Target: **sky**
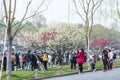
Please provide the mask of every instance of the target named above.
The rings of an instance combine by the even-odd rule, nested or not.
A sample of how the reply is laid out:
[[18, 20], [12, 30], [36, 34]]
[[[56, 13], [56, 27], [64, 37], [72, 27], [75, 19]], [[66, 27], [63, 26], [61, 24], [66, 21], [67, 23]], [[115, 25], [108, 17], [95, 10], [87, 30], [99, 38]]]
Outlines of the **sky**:
[[68, 14], [68, 9], [67, 11], [68, 7], [67, 9], [68, 5], [67, 0], [53, 0], [51, 4], [49, 6], [48, 10], [44, 12], [44, 16], [48, 19], [48, 22], [56, 21], [59, 22], [67, 22], [68, 16], [67, 12]]
[[70, 12], [68, 16], [68, 0], [53, 0], [49, 7], [47, 11], [44, 12], [44, 16], [47, 18], [49, 23], [56, 21], [57, 22], [67, 22], [80, 23], [79, 19], [80, 20], [78, 17], [80, 17], [76, 14], [74, 8], [73, 10], [73, 6], [71, 6], [71, 2], [70, 1], [71, 1], [73, 0], [69, 0], [69, 3], [70, 3], [69, 8], [69, 12]]
[[[50, 24], [56, 22], [67, 22], [78, 23], [82, 23], [82, 21], [78, 15], [76, 13], [73, 5], [72, 0], [53, 0], [52, 1], [49, 6], [47, 10], [42, 13], [47, 20], [47, 24]], [[17, 0], [17, 5], [15, 19], [16, 17], [16, 21], [17, 20], [21, 19], [25, 11], [26, 7], [26, 6], [30, 0]], [[31, 15], [34, 11], [39, 5], [41, 3], [40, 1], [42, 0], [32, 0], [35, 1], [31, 3], [33, 4], [31, 4], [29, 10], [28, 15]], [[97, 23], [101, 23], [101, 24], [109, 26], [111, 22], [112, 21], [108, 19], [108, 20], [106, 19], [107, 20], [103, 21], [104, 19], [103, 19], [99, 16], [97, 16], [95, 20], [96, 25]], [[69, 19], [68, 16], [68, 2], [69, 1], [70, 4], [69, 9], [70, 13], [69, 15]], [[40, 8], [43, 9], [45, 9], [43, 8], [47, 6], [44, 5]], [[0, 0], [0, 5], [2, 2], [2, 0]], [[13, 1], [15, 0], [11, 0]], [[50, 0], [46, 0], [48, 1]]]
[[[80, 18], [77, 17], [79, 17], [75, 12], [73, 9], [73, 6], [71, 6], [71, 2], [70, 2], [70, 6], [69, 11], [70, 11], [69, 18], [68, 20], [68, 1], [71, 1], [73, 0], [52, 0], [52, 1], [49, 6], [47, 10], [40, 14], [44, 15], [44, 16], [47, 20], [48, 25], [49, 23], [58, 22], [67, 22], [80, 23]], [[17, 19], [15, 20], [20, 20], [22, 17], [25, 11], [27, 3], [29, 3], [27, 2], [31, 0], [17, 0], [17, 5], [15, 18]], [[34, 0], [36, 1], [32, 0], [35, 2], [32, 2], [32, 4], [30, 6], [28, 15], [31, 15], [41, 2], [40, 1], [42, 0]], [[41, 9], [44, 9], [42, 8], [47, 6], [44, 5], [43, 6]], [[0, 5], [2, 2], [3, 1], [0, 1]]]

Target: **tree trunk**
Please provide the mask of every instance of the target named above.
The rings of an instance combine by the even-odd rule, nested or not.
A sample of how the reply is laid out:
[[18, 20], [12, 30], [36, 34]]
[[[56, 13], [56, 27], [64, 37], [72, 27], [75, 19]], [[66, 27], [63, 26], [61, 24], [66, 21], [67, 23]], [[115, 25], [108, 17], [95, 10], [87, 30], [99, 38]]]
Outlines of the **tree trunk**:
[[90, 47], [89, 43], [90, 37], [88, 33], [87, 35], [87, 60], [88, 70], [91, 70], [90, 57], [90, 53], [89, 55], [90, 51]]
[[62, 75], [62, 65], [59, 65], [58, 68], [58, 74], [61, 75]]
[[12, 40], [13, 40], [11, 32], [12, 30], [11, 23], [11, 19], [9, 18], [8, 23], [7, 27], [8, 25], [7, 30], [7, 63], [6, 76], [6, 80], [10, 80], [11, 72], [11, 60], [12, 46]]
[[11, 58], [12, 46], [12, 39], [8, 39], [8, 46], [7, 59], [7, 67], [6, 76], [7, 74], [6, 79], [6, 80], [10, 80], [11, 70]]
[[34, 78], [38, 78], [38, 69], [33, 70], [35, 71]]

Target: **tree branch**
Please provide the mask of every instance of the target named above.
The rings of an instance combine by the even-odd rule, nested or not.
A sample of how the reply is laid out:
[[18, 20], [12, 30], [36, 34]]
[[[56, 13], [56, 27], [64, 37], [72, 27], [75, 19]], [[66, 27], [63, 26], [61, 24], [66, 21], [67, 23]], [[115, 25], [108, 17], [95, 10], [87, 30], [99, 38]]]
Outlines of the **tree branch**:
[[79, 3], [84, 10], [85, 7], [83, 5], [83, 4], [84, 3], [79, 0]]
[[90, 12], [89, 11], [91, 0], [89, 0], [89, 2], [86, 1], [87, 5], [87, 7], [86, 14]]
[[5, 13], [6, 21], [7, 22], [8, 15], [7, 10], [6, 2], [7, 1], [3, 0], [3, 4]]
[[[82, 0], [83, 8], [84, 12], [87, 13], [86, 10], [85, 5], [83, 4], [85, 4], [84, 0]], [[80, 1], [81, 0], [79, 0], [79, 1]]]
[[[26, 17], [28, 11], [29, 5], [30, 5], [32, 0], [28, 3], [28, 4], [24, 15], [21, 21], [13, 25], [14, 26], [18, 24], [19, 24], [17, 29], [13, 35], [13, 38], [17, 33], [17, 32], [21, 30], [21, 29], [25, 27], [20, 27], [23, 21], [30, 18], [40, 14], [41, 13], [47, 10], [49, 5], [52, 0], [50, 0], [46, 8], [40, 11], [39, 10], [41, 7], [45, 2], [46, 1], [48, 0], [43, 0], [43, 1], [34, 13], [34, 14], [28, 17]], [[38, 11], [39, 11], [39, 12], [38, 13]]]
[[117, 11], [119, 19], [120, 19], [120, 12], [118, 6], [119, 6], [118, 1], [119, 0], [116, 0], [116, 3]]
[[1, 26], [5, 27], [7, 26], [1, 23], [0, 24], [0, 28]]
[[[41, 4], [34, 13], [34, 14], [31, 15], [23, 19], [23, 21], [33, 17], [40, 14], [41, 13], [47, 10], [49, 5], [52, 0], [50, 0], [48, 5], [45, 9], [38, 12], [38, 11], [43, 4], [44, 2], [44, 0]], [[17, 22], [17, 23], [12, 26], [14, 26], [20, 23], [21, 22]], [[46, 1], [47, 0], [45, 0], [45, 1]]]
[[85, 22], [85, 20], [79, 12], [77, 6], [76, 1], [74, 0], [73, 1], [77, 14], [81, 17], [84, 22]]
[[96, 2], [96, 6], [95, 4], [96, 8], [95, 7], [93, 13], [94, 15], [97, 10], [101, 5], [101, 3], [105, 0], [100, 0], [100, 2], [98, 2], [98, 6]]
[[[30, 16], [25, 18], [24, 20], [28, 19], [37, 15], [38, 15], [43, 12], [47, 10], [49, 5], [52, 1], [53, 0], [50, 0], [49, 3], [46, 8], [38, 12], [38, 11], [40, 8], [40, 7], [35, 11], [33, 15]], [[45, 2], [43, 0], [42, 4]], [[45, 0], [45, 1], [46, 1], [47, 0]], [[41, 6], [42, 6], [43, 5], [41, 5]]]
[[15, 17], [16, 7], [16, 0], [14, 2], [14, 4], [13, 15], [12, 15], [11, 26], [15, 18], [14, 15]]
[[28, 4], [27, 5], [26, 10], [22, 19], [19, 23], [19, 24], [15, 32], [12, 37], [16, 37], [15, 36], [20, 29], [21, 31], [20, 25], [21, 27], [22, 22], [23, 22], [25, 17], [26, 17], [28, 10], [32, 0], [30, 0]]
[[111, 16], [116, 22], [120, 23], [120, 21], [112, 16]]

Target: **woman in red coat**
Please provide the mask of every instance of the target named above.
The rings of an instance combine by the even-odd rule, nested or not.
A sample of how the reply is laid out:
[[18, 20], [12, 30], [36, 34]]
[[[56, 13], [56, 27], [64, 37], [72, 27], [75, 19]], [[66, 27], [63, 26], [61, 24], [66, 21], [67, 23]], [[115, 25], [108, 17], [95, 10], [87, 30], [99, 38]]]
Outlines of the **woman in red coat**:
[[81, 74], [83, 71], [83, 66], [82, 66], [85, 60], [84, 59], [84, 52], [83, 48], [78, 52], [77, 57], [77, 61], [79, 68]]

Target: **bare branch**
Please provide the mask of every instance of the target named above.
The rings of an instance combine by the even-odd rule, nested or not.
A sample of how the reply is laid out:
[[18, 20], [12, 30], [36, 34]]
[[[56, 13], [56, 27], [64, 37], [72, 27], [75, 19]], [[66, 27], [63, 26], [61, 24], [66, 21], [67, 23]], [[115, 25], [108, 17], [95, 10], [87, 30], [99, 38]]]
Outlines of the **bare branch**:
[[[93, 17], [97, 9], [100, 7], [103, 0], [97, 0], [95, 4], [95, 2], [96, 1], [92, 0], [92, 6], [90, 10], [91, 14], [91, 23], [89, 33], [93, 32], [92, 31], [93, 23]], [[89, 35], [90, 37], [90, 34]]]
[[94, 1], [95, 0], [92, 0], [92, 6], [90, 10], [89, 11], [89, 12], [94, 11], [94, 7], [95, 8], [98, 3], [99, 5], [99, 0], [97, 0], [96, 4]]
[[20, 23], [22, 23], [27, 14], [29, 7], [32, 1], [33, 0], [30, 0], [27, 6], [26, 10], [22, 19]]
[[7, 19], [8, 17], [7, 14], [8, 16], [7, 10], [6, 1], [4, 0], [3, 1], [4, 8], [6, 20], [7, 23]]
[[[44, 0], [34, 13], [34, 14], [27, 17], [21, 20], [23, 20], [23, 21], [33, 17], [38, 15], [43, 12], [47, 10], [49, 5], [52, 1], [53, 0], [50, 0], [48, 5], [45, 9], [38, 12], [38, 11], [42, 5], [43, 5], [44, 1], [47, 1], [45, 0]], [[17, 23], [12, 26], [14, 26], [20, 23], [21, 22], [17, 22]]]
[[1, 23], [0, 24], [0, 28], [1, 26], [5, 27], [7, 26]]
[[[14, 26], [18, 24], [19, 24], [17, 29], [13, 35], [13, 38], [17, 33], [17, 32], [21, 30], [21, 29], [25, 27], [26, 26], [20, 27], [23, 21], [30, 18], [40, 14], [41, 13], [47, 10], [49, 5], [52, 0], [50, 0], [46, 8], [40, 11], [39, 10], [41, 7], [45, 2], [46, 1], [48, 0], [43, 0], [43, 1], [34, 13], [34, 14], [28, 17], [26, 17], [28, 11], [29, 5], [30, 5], [32, 0], [28, 3], [28, 4], [24, 15], [21, 21], [13, 25]], [[39, 12], [38, 13], [38, 11], [39, 11]]]
[[89, 11], [91, 0], [89, 0], [89, 2], [86, 1], [87, 5], [87, 7], [86, 14], [90, 12]]
[[77, 5], [75, 0], [73, 0], [74, 5], [77, 13], [82, 19], [85, 23], [85, 20], [79, 12], [78, 9]]
[[119, 5], [118, 0], [116, 0], [116, 3], [117, 11], [119, 19], [120, 19], [120, 12], [118, 7]]
[[87, 5], [89, 5], [91, 1], [92, 0], [86, 0]]
[[112, 16], [111, 16], [116, 22], [120, 23], [120, 21]]
[[25, 13], [21, 21], [20, 21], [18, 26], [15, 32], [12, 37], [16, 37], [15, 36], [20, 29], [21, 31], [20, 25], [21, 27], [22, 22], [23, 22], [25, 17], [26, 17], [28, 10], [32, 0], [30, 0], [28, 4], [27, 5]]
[[97, 6], [97, 3], [96, 5], [96, 9], [95, 7], [93, 13], [94, 15], [97, 10], [101, 5], [101, 3], [105, 0], [100, 0], [100, 1]]
[[[46, 8], [38, 12], [38, 10], [41, 8], [37, 8], [39, 9], [35, 11], [34, 14], [28, 17], [24, 18], [24, 20], [28, 19], [37, 15], [38, 15], [43, 12], [47, 10], [49, 5], [52, 1], [53, 0], [50, 0], [49, 3]], [[45, 2], [43, 0], [42, 4]], [[47, 0], [45, 0], [45, 1], [46, 1]], [[42, 6], [43, 5], [41, 5], [41, 6]]]
[[[84, 0], [82, 0], [83, 8], [84, 12], [87, 13], [86, 10], [85, 5], [83, 4], [85, 4]], [[80, 1], [81, 0], [79, 0], [79, 1]]]
[[11, 26], [13, 22], [15, 18], [14, 18], [16, 10], [16, 0], [14, 2], [14, 4], [13, 15], [12, 15]]
[[11, 0], [9, 2], [9, 15], [8, 13], [9, 17], [8, 15], [9, 21], [10, 24], [11, 20]]
[[28, 46], [30, 47], [30, 44], [29, 46], [28, 42], [22, 33], [19, 31], [19, 33], [25, 41]]
[[36, 10], [34, 13], [35, 14], [38, 12], [41, 7], [45, 2], [47, 0], [43, 0], [40, 5]]
[[4, 22], [4, 17], [1, 13], [0, 17], [1, 15], [0, 23], [0, 27], [6, 27], [6, 26]]
[[79, 0], [79, 3], [83, 9], [85, 9], [85, 5], [84, 7], [82, 1]]

